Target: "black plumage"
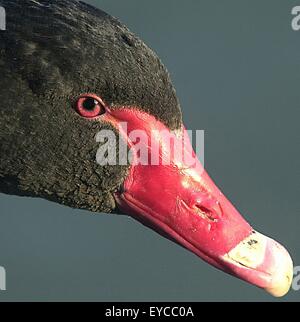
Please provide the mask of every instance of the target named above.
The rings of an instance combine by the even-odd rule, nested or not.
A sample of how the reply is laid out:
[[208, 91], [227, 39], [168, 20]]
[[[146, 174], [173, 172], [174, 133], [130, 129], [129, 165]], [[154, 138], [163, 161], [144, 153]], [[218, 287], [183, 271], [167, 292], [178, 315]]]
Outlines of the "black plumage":
[[113, 129], [111, 125], [92, 121], [80, 118], [71, 107], [73, 102], [81, 93], [92, 92], [102, 97], [105, 102], [114, 107], [135, 106], [150, 113], [167, 125], [171, 129], [177, 129], [181, 124], [181, 116], [180, 107], [168, 73], [154, 52], [117, 20], [104, 12], [80, 1], [66, 0], [0, 0], [7, 13], [7, 30], [0, 33], [0, 191], [6, 193], [42, 197], [75, 207], [97, 211], [110, 212], [116, 210], [113, 194], [122, 184], [128, 170], [128, 166], [98, 166], [95, 157], [98, 146], [94, 137], [99, 130], [105, 128]]

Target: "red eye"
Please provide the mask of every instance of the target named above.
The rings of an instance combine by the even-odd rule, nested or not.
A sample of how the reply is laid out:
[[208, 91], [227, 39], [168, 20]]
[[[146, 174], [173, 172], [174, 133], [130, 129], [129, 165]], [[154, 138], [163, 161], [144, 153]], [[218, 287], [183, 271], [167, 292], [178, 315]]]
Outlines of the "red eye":
[[76, 110], [82, 117], [89, 118], [94, 118], [100, 115], [105, 113], [105, 108], [100, 98], [99, 99], [96, 95], [90, 94], [87, 94], [80, 96], [76, 104]]

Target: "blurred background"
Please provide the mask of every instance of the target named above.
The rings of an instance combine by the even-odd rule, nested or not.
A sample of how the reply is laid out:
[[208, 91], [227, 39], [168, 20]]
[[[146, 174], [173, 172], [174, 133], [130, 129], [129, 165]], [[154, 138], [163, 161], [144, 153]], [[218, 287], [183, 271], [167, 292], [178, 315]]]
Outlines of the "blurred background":
[[[207, 0], [165, 1], [117, 0], [86, 1], [117, 17], [157, 53], [169, 70], [182, 106], [185, 124], [188, 129], [205, 129], [205, 167], [218, 185], [251, 224], [259, 231], [276, 239], [288, 248], [296, 265], [300, 266], [299, 129], [300, 105], [300, 31], [294, 31], [291, 27], [291, 11], [300, 1], [264, 0], [229, 0], [223, 1]], [[274, 299], [263, 291], [214, 269], [189, 252], [125, 216], [95, 214], [85, 211], [72, 209], [43, 200], [0, 195], [0, 265], [7, 269], [7, 291], [0, 293], [0, 301], [14, 300], [137, 301], [273, 301], [300, 300], [300, 291], [291, 290], [283, 299]]]

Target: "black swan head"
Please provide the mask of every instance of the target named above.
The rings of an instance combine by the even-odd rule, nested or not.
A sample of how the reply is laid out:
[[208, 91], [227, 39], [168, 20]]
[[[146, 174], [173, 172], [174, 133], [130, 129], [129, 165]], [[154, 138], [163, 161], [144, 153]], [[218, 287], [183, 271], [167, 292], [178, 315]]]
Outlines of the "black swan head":
[[[41, 197], [73, 207], [86, 209], [96, 212], [124, 212], [186, 248], [216, 267], [262, 288], [276, 296], [284, 295], [288, 290], [292, 281], [292, 262], [286, 250], [273, 240], [254, 231], [214, 184], [196, 158], [183, 126], [180, 106], [167, 71], [155, 53], [118, 21], [102, 11], [80, 1], [64, 0], [0, 0], [7, 13], [7, 30], [0, 32], [0, 156], [0, 192], [24, 196]], [[123, 144], [132, 151], [130, 163], [127, 157], [120, 163]], [[191, 163], [181, 159], [177, 153], [180, 148], [195, 162]], [[143, 152], [148, 162], [156, 150], [157, 164], [149, 164], [139, 155]], [[114, 134], [115, 141], [104, 140], [99, 133]], [[171, 147], [163, 133], [168, 134], [175, 145]], [[143, 133], [138, 139], [145, 138], [147, 143], [137, 142], [139, 130]], [[114, 158], [115, 162], [102, 162]]]

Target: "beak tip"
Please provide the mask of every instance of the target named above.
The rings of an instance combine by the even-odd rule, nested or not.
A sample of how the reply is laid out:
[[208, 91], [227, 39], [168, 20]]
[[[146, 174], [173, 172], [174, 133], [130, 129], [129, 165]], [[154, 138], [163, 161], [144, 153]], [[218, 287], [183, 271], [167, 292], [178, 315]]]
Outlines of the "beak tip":
[[281, 245], [269, 237], [253, 231], [251, 235], [238, 244], [235, 248], [228, 253], [224, 258], [235, 276], [245, 280], [263, 289], [267, 292], [275, 297], [283, 297], [289, 290], [293, 280], [293, 262], [287, 250]]
[[276, 253], [276, 269], [272, 276], [272, 280], [269, 286], [265, 288], [265, 292], [266, 291], [275, 297], [281, 297], [287, 294], [291, 286], [293, 279], [293, 263], [291, 258], [289, 254], [283, 246], [277, 244], [279, 249]]

